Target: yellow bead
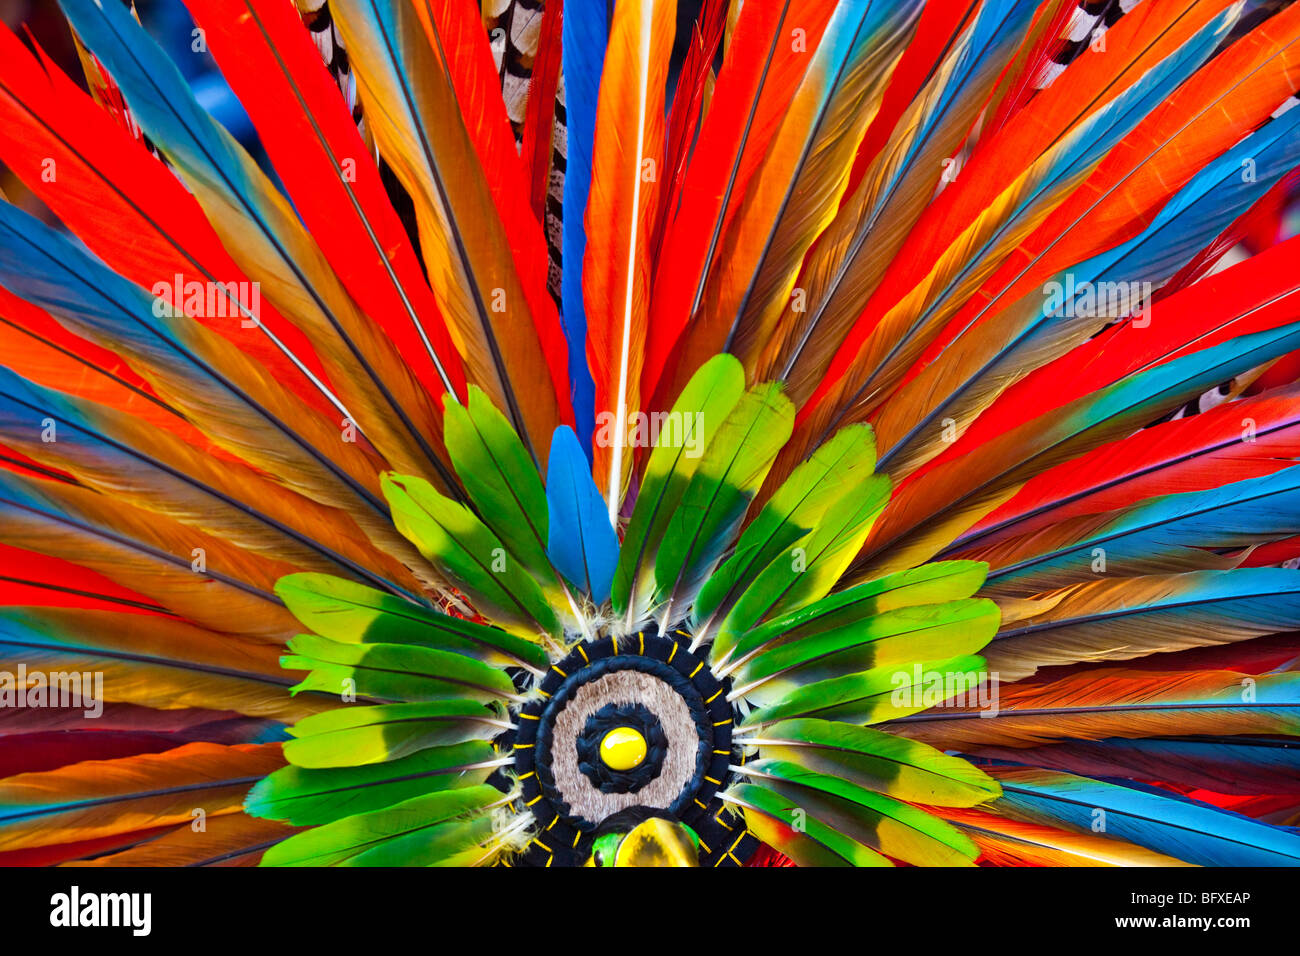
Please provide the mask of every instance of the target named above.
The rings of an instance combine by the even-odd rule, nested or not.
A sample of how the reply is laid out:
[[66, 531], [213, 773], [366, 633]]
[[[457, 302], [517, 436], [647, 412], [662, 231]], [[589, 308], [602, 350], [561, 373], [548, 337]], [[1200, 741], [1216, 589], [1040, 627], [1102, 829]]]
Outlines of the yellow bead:
[[638, 766], [644, 761], [647, 751], [647, 743], [642, 734], [629, 727], [619, 727], [607, 732], [601, 743], [600, 752], [603, 762], [613, 770], [622, 771], [630, 770]]

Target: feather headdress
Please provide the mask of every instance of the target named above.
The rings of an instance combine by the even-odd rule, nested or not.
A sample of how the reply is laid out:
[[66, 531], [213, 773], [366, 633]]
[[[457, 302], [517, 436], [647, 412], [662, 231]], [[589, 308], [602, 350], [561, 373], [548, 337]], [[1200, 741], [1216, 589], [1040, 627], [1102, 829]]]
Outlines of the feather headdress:
[[[0, 862], [317, 865], [742, 865], [764, 850], [804, 865], [1300, 864], [1300, 714], [1300, 389], [1300, 246], [1277, 226], [1300, 165], [1300, 5], [1202, 0], [731, 0], [298, 0], [184, 0], [206, 47], [256, 129], [261, 161], [204, 108], [174, 62], [117, 0], [62, 0], [90, 93], [33, 43], [0, 27], [0, 159], [59, 223], [0, 204]], [[202, 834], [187, 827], [196, 805], [212, 819]]]

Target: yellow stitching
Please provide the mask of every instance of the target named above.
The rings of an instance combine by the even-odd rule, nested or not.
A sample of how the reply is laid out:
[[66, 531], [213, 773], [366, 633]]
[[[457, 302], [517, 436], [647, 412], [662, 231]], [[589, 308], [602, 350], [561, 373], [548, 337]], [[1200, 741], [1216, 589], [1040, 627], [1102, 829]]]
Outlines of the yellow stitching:
[[722, 726], [728, 724], [732, 722], [732, 717], [727, 719], [719, 722], [714, 722], [713, 726], [717, 727], [718, 726]]
[[667, 663], [671, 663], [673, 659], [678, 648], [678, 644], [674, 641], [670, 655], [668, 659], [667, 658]]
[[557, 666], [553, 664], [551, 665], [552, 669], [558, 673], [563, 677], [567, 679], [568, 675]]
[[532, 748], [534, 745], [530, 743], [526, 744], [515, 743], [512, 745], [514, 749], [525, 749]]
[[706, 704], [710, 704], [722, 693], [725, 688], [720, 687], [719, 690], [705, 701]]
[[591, 663], [584, 649], [581, 645], [577, 645], [576, 649], [587, 663]]
[[704, 661], [700, 661], [697, 665], [695, 669], [690, 673], [689, 678], [693, 678], [701, 670], [704, 665]]
[[542, 795], [540, 794], [532, 800], [525, 803], [525, 806], [531, 807], [542, 799]]
[[540, 715], [535, 715], [523, 713], [521, 712], [519, 716], [523, 719], [540, 720]]
[[524, 780], [534, 775], [535, 771], [529, 771], [529, 772], [518, 777], [519, 780]]
[[717, 786], [721, 786], [721, 781], [715, 779], [706, 775], [704, 778], [707, 781]]

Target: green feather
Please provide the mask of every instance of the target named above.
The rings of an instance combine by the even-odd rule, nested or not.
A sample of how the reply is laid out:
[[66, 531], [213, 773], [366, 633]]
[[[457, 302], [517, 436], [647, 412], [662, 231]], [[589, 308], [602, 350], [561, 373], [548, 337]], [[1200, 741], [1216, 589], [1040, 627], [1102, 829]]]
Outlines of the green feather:
[[518, 560], [510, 559], [500, 539], [467, 508], [438, 493], [428, 482], [416, 477], [385, 474], [382, 479], [383, 491], [392, 509], [394, 522], [399, 532], [413, 542], [421, 553], [470, 599], [478, 612], [511, 633], [532, 638], [543, 632], [557, 638], [562, 633], [554, 611], [543, 595], [539, 585]]
[[402, 758], [426, 748], [490, 740], [509, 726], [481, 704], [461, 699], [425, 702], [343, 707], [309, 716], [288, 729], [296, 739], [284, 743], [285, 758], [297, 766], [312, 768], [360, 765]]
[[332, 575], [313, 573], [296, 573], [280, 578], [274, 590], [298, 620], [317, 634], [344, 643], [373, 643], [410, 644], [459, 653], [498, 667], [523, 666], [539, 672], [548, 667], [548, 656], [538, 645], [500, 630], [425, 609], [392, 595]]
[[938, 806], [971, 807], [1001, 795], [1001, 788], [993, 779], [964, 760], [946, 754], [933, 747], [873, 729], [826, 720], [800, 719], [782, 721], [765, 728], [759, 736], [748, 741], [760, 746], [763, 762], [773, 759], [797, 765], [810, 771], [841, 777], [863, 787], [901, 800]]
[[876, 451], [872, 429], [866, 424], [854, 424], [842, 429], [795, 469], [740, 537], [733, 555], [723, 563], [701, 590], [692, 610], [693, 632], [697, 638], [708, 635], [712, 622], [726, 616], [745, 590], [766, 567], [815, 528], [832, 505], [859, 487], [861, 481], [872, 474]]
[[815, 819], [854, 841], [888, 856], [919, 866], [969, 866], [980, 853], [973, 841], [948, 823], [908, 804], [871, 791], [838, 777], [812, 772], [792, 763], [766, 759], [744, 766], [744, 772], [753, 776], [760, 784], [805, 810], [809, 819]]
[[[434, 792], [410, 799], [385, 809], [351, 816], [292, 836], [268, 850], [262, 858], [261, 866], [327, 866], [338, 865], [395, 839], [416, 834], [436, 838], [434, 830], [438, 825], [479, 814], [506, 799], [502, 792], [486, 784], [460, 789]], [[488, 833], [492, 832], [490, 818], [484, 816], [488, 821]]]
[[808, 814], [801, 804], [767, 788], [747, 783], [734, 785], [722, 794], [723, 799], [743, 808], [747, 826], [759, 839], [793, 860], [800, 866], [818, 867], [827, 866], [889, 867], [893, 865], [889, 860]]
[[709, 657], [715, 669], [725, 668], [729, 661], [741, 661], [760, 650], [843, 628], [855, 626], [861, 621], [898, 608], [926, 604], [933, 604], [970, 597], [983, 583], [988, 565], [972, 561], [932, 562], [917, 568], [898, 572], [839, 591], [805, 607], [772, 620], [747, 633], [730, 649], [714, 644]]
[[[800, 686], [750, 712], [739, 725], [742, 730], [760, 727], [780, 720], [798, 717], [811, 717], [853, 724], [874, 724], [903, 717], [929, 708], [923, 697], [901, 693], [914, 685], [914, 671], [902, 668], [897, 664], [839, 676]], [[963, 656], [941, 661], [919, 662], [922, 674], [937, 673], [957, 678], [973, 678], [985, 668], [985, 660], [978, 656]]]
[[612, 585], [611, 600], [615, 613], [624, 619], [624, 629], [629, 631], [647, 615], [654, 590], [654, 567], [667, 527], [701, 462], [701, 455], [692, 454], [692, 449], [706, 449], [745, 392], [745, 372], [736, 357], [725, 353], [710, 358], [692, 377], [671, 409], [670, 420], [681, 425], [677, 442], [657, 440], [646, 466], [636, 503], [622, 545]]
[[419, 830], [381, 843], [341, 862], [341, 866], [368, 866], [383, 867], [416, 866], [458, 867], [473, 866], [486, 855], [481, 845], [492, 837], [495, 828], [491, 817], [486, 815], [466, 822], [454, 821]]
[[906, 664], [925, 659], [941, 659], [976, 653], [990, 641], [998, 628], [1001, 616], [996, 604], [986, 599], [967, 599], [939, 604], [900, 608], [828, 632], [786, 643], [755, 655], [736, 668], [733, 679], [738, 696], [749, 696], [764, 704], [800, 685], [892, 664]]
[[482, 784], [492, 771], [492, 767], [467, 768], [492, 761], [496, 753], [488, 742], [472, 741], [463, 744], [426, 750], [391, 762], [366, 766], [317, 769], [288, 766], [274, 772], [254, 786], [245, 803], [245, 810], [252, 816], [283, 821], [296, 825], [322, 825], [356, 814], [380, 809], [428, 792]]
[[337, 694], [350, 690], [359, 696], [401, 701], [426, 701], [461, 697], [485, 702], [517, 698], [514, 686], [506, 673], [462, 655], [415, 646], [387, 644], [345, 644], [317, 636], [303, 634], [291, 639], [288, 646], [292, 654], [281, 658], [281, 665], [287, 669], [312, 671], [307, 678], [290, 690], [294, 694], [308, 689]]
[[731, 542], [751, 500], [758, 491], [776, 456], [792, 434], [795, 406], [781, 392], [781, 383], [771, 383], [751, 388], [730, 413], [710, 443], [672, 516], [655, 562], [656, 604], [667, 603], [664, 619], [669, 625], [690, 606], [693, 598]]
[[717, 638], [725, 647], [763, 620], [795, 611], [826, 596], [859, 552], [871, 528], [888, 503], [891, 485], [887, 476], [878, 475], [861, 482], [852, 494], [843, 497], [833, 504], [815, 529], [798, 547], [775, 558], [745, 591], [719, 627]]
[[509, 552], [549, 590], [559, 593], [559, 583], [547, 557], [548, 509], [544, 488], [533, 460], [509, 422], [478, 387], [470, 384], [467, 407], [449, 399], [444, 404], [444, 441], [456, 472], [483, 521], [505, 545]]

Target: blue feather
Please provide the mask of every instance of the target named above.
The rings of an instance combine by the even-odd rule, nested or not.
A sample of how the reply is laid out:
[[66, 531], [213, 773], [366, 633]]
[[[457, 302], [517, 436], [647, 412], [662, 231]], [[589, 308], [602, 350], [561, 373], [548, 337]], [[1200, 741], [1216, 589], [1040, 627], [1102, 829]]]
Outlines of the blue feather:
[[1155, 497], [1123, 511], [1111, 520], [1071, 542], [990, 572], [987, 583], [1001, 588], [1010, 585], [1019, 590], [1040, 588], [1042, 575], [1063, 567], [1088, 565], [1095, 548], [1104, 547], [1108, 567], [1118, 573], [1133, 574], [1162, 569], [1150, 566], [1153, 560], [1162, 564], [1195, 555], [1192, 549], [1231, 550], [1300, 533], [1300, 468], [1292, 467], [1263, 476], [1230, 483], [1208, 490]]
[[1275, 827], [1244, 816], [1172, 794], [1130, 784], [1125, 786], [1053, 771], [1025, 770], [996, 773], [1004, 794], [990, 807], [1046, 824], [1095, 833], [1098, 820], [1103, 820], [1106, 834], [1191, 863], [1228, 866], [1293, 866], [1300, 862], [1300, 834], [1292, 828]]
[[[1137, 236], [1056, 275], [1055, 282], [1068, 296], [1042, 297], [1036, 292], [1029, 294], [1043, 306], [1028, 313], [1021, 329], [1006, 339], [984, 364], [970, 373], [880, 456], [880, 467], [889, 464], [909, 442], [922, 435], [952, 407], [952, 403], [987, 376], [1022, 372], [1023, 352], [1031, 352], [1059, 326], [1061, 314], [1096, 317], [1096, 309], [1076, 306], [1080, 297], [1113, 282], [1121, 289], [1133, 288], [1143, 281], [1158, 286], [1171, 277], [1269, 190], [1300, 160], [1300, 111], [1293, 110], [1246, 138], [1195, 176], [1167, 202], [1148, 227]], [[968, 320], [957, 339], [969, 332], [1000, 300], [996, 298]], [[1134, 294], [1130, 303], [1135, 309], [1143, 304]], [[1242, 177], [1248, 167], [1254, 175]]]
[[598, 606], [608, 600], [619, 552], [618, 536], [609, 521], [606, 505], [592, 478], [589, 464], [574, 432], [565, 425], [555, 430], [550, 451], [546, 489], [549, 511], [548, 556], [554, 566], [572, 583], [587, 593]]
[[582, 276], [587, 240], [584, 218], [591, 185], [597, 100], [609, 30], [609, 4], [604, 0], [569, 0], [565, 7], [562, 29], [562, 69], [564, 78], [567, 149], [563, 197], [562, 258], [563, 265], [561, 291], [563, 326], [569, 349], [569, 371], [577, 433], [587, 457], [591, 457], [595, 418], [594, 382], [586, 358], [587, 331]]

